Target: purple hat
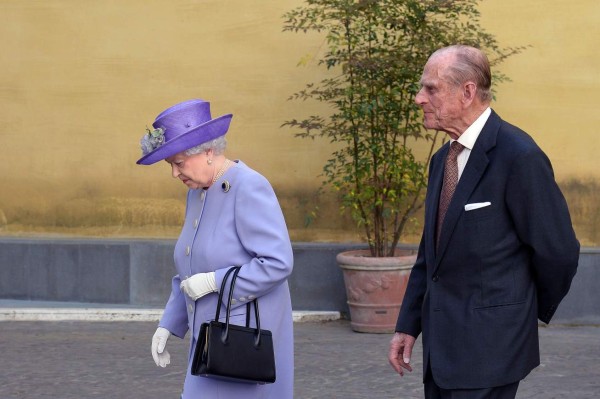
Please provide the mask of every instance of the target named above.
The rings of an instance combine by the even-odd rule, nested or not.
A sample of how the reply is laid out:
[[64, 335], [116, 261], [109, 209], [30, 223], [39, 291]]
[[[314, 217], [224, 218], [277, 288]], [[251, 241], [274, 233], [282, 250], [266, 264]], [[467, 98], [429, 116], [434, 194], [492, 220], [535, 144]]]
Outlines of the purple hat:
[[137, 162], [137, 164], [148, 165], [152, 164], [186, 150], [222, 136], [227, 132], [233, 114], [227, 114], [211, 120], [210, 103], [200, 99], [193, 99], [175, 105], [160, 113], [153, 124], [154, 130], [147, 129], [148, 133], [142, 137], [140, 144], [144, 155]]

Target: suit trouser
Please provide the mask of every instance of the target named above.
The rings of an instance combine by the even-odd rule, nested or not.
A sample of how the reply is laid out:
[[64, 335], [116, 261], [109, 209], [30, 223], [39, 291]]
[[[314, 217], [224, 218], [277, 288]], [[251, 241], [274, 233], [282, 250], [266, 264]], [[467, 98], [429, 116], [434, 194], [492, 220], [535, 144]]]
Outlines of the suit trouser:
[[514, 383], [497, 387], [477, 389], [465, 389], [449, 390], [441, 388], [434, 381], [430, 368], [428, 367], [424, 384], [425, 399], [515, 399], [519, 381]]

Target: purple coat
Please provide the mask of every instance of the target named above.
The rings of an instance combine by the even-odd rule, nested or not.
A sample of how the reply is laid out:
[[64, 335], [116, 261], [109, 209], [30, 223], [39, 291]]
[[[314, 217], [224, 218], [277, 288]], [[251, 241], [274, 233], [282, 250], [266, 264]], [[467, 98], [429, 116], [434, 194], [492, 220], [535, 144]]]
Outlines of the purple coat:
[[[187, 373], [181, 398], [207, 398], [211, 399], [240, 398], [262, 398], [285, 399], [293, 397], [293, 327], [291, 303], [287, 279], [292, 271], [293, 257], [291, 245], [283, 215], [272, 187], [264, 177], [238, 160], [222, 177], [207, 190], [189, 190], [184, 226], [175, 247], [174, 258], [177, 272], [172, 281], [172, 291], [159, 325], [169, 330], [172, 334], [181, 338], [190, 330], [190, 348]], [[270, 330], [273, 336], [277, 378], [274, 384], [260, 385], [226, 382], [209, 378], [190, 375], [190, 367], [201, 323], [214, 319], [218, 293], [209, 294], [194, 302], [182, 293], [179, 288], [181, 280], [200, 272], [216, 272], [216, 288], [220, 288], [225, 273], [231, 266], [242, 266], [235, 286], [231, 318], [233, 324], [245, 324], [246, 301], [258, 298], [262, 328]], [[226, 180], [231, 188], [226, 192], [222, 185]], [[225, 312], [223, 306], [220, 315], [224, 319]]]

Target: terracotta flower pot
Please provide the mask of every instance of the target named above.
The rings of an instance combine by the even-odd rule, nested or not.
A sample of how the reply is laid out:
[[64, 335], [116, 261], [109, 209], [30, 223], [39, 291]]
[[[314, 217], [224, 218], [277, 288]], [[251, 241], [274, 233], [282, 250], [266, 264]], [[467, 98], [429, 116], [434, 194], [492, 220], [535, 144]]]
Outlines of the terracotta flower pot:
[[411, 270], [416, 260], [416, 254], [412, 251], [397, 251], [398, 256], [392, 257], [371, 257], [369, 250], [356, 250], [341, 253], [337, 255], [336, 259], [343, 272], [350, 314], [352, 329], [357, 332], [374, 333], [394, 333], [396, 322], [405, 292]]

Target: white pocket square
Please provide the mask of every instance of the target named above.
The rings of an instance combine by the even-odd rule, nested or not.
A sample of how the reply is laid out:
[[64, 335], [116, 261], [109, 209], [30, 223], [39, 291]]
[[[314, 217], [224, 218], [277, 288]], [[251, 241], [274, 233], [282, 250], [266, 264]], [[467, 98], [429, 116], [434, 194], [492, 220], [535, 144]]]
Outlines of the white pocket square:
[[491, 205], [491, 202], [479, 202], [481, 203], [476, 203], [466, 204], [464, 207], [465, 211], [469, 211], [481, 208], [486, 207]]

